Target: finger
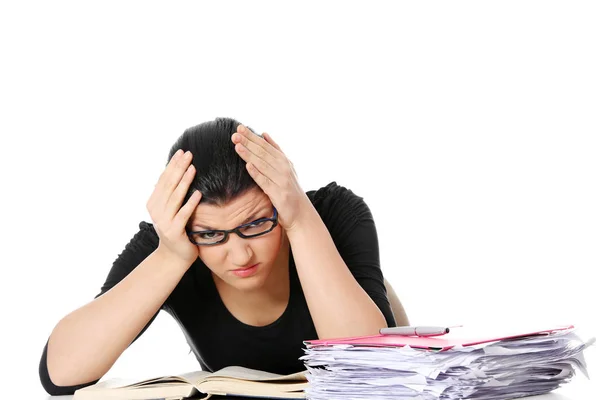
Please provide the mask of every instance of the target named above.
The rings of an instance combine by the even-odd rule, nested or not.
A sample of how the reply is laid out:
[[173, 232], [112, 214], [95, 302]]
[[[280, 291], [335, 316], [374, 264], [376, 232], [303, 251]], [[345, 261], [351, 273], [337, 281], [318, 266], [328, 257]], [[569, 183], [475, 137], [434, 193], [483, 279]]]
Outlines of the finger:
[[245, 146], [251, 148], [257, 154], [264, 154], [264, 158], [268, 161], [281, 158], [281, 152], [272, 146], [262, 137], [255, 134], [247, 128], [242, 125], [238, 125], [237, 132], [232, 135], [232, 139], [233, 143], [241, 143]]
[[287, 158], [275, 148], [268, 143], [264, 138], [257, 136], [248, 129], [240, 124], [237, 131], [232, 137], [232, 141], [236, 143], [235, 148], [239, 155], [247, 162], [252, 162], [255, 167], [272, 181], [278, 184], [282, 183], [282, 176], [283, 166], [288, 164]]
[[[263, 132], [262, 136], [266, 139], [265, 140], [279, 151], [287, 158], [287, 157], [281, 148], [273, 139], [267, 132]], [[292, 171], [293, 171], [294, 175], [296, 175], [296, 172], [292, 161], [288, 159], [289, 164]]]
[[274, 167], [278, 164], [278, 160], [272, 156], [262, 147], [253, 142], [249, 141], [244, 137], [240, 142], [235, 145], [235, 149], [239, 154], [246, 153], [263, 161], [268, 164], [272, 167]]
[[187, 151], [181, 156], [173, 167], [168, 166], [163, 180], [156, 186], [160, 193], [157, 200], [162, 204], [166, 204], [173, 193], [173, 192], [181, 180], [189, 165], [192, 159], [192, 155], [190, 151]]
[[[273, 166], [264, 159], [258, 156], [251, 151], [240, 143], [239, 143], [234, 147], [238, 153], [243, 160], [252, 164], [261, 174], [265, 176], [271, 181], [279, 185], [283, 184], [282, 168]], [[270, 160], [272, 162], [278, 160]], [[281, 166], [281, 163], [276, 164]]]
[[293, 163], [290, 160], [290, 166], [294, 176], [297, 178], [297, 174]]
[[164, 181], [165, 177], [168, 173], [170, 169], [174, 168], [174, 167], [181, 158], [181, 157], [184, 153], [183, 149], [178, 149], [173, 155], [165, 168], [159, 178], [156, 185], [155, 186]]
[[193, 164], [190, 164], [179, 183], [173, 193], [168, 200], [165, 210], [166, 214], [170, 221], [173, 220], [176, 214], [180, 208], [192, 182], [195, 175], [195, 168]]
[[283, 153], [283, 152], [280, 147], [272, 138], [268, 133], [265, 132], [262, 134], [266, 141], [278, 150]]
[[184, 230], [192, 214], [198, 205], [202, 197], [201, 191], [196, 190], [188, 200], [185, 205], [181, 208], [173, 220], [173, 225], [176, 229], [180, 230]]
[[169, 169], [174, 167], [174, 165], [178, 162], [182, 155], [184, 150], [180, 149], [174, 153], [169, 162], [159, 177], [155, 186], [156, 187], [164, 181], [165, 177], [168, 173]]
[[259, 135], [250, 128], [242, 124], [241, 124], [237, 126], [236, 131], [237, 132], [244, 133], [244, 131], [248, 133], [251, 133], [257, 136], [262, 136], [260, 135]]
[[273, 188], [277, 183], [274, 182], [265, 175], [258, 170], [254, 164], [247, 162], [246, 167], [248, 172], [253, 179], [259, 186], [267, 196], [271, 197], [270, 193]]
[[157, 203], [160, 199], [164, 197], [162, 188], [164, 187], [164, 183], [168, 178], [169, 174], [175, 169], [175, 165], [179, 162], [183, 153], [183, 150], [179, 149], [174, 154], [165, 168], [161, 174], [154, 187], [155, 187], [147, 203], [149, 208], [153, 204]]

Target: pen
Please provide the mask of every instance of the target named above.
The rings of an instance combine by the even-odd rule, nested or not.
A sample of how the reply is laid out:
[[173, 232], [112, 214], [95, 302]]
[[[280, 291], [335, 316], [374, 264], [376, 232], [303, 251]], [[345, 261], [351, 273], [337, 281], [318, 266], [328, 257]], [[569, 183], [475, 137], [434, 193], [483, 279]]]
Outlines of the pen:
[[391, 335], [414, 336], [436, 336], [443, 335], [449, 333], [450, 329], [446, 327], [426, 326], [402, 326], [398, 327], [394, 327], [384, 328], [380, 329], [380, 334], [385, 335]]

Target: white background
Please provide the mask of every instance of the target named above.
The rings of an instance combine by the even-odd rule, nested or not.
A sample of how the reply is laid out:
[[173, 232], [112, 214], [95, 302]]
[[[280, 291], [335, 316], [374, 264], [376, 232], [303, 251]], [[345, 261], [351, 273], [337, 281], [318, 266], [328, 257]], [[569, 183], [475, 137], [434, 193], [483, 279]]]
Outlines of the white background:
[[[600, 14], [597, 2], [510, 1], [494, 2], [421, 2], [413, 4], [390, 2], [280, 2], [163, 3], [147, 2], [14, 2], [0, 6], [0, 90], [2, 266], [2, 376], [45, 399], [37, 374], [39, 356], [52, 329], [63, 316], [94, 299], [112, 264], [143, 220], [150, 221], [145, 205], [166, 162], [169, 148], [186, 128], [217, 117], [232, 117], [274, 137], [295, 165], [302, 186], [307, 192], [335, 181], [363, 197], [371, 209], [378, 228], [382, 266], [414, 324], [571, 323], [588, 328], [593, 335], [599, 335], [597, 270], [600, 264], [600, 120]], [[199, 368], [175, 322], [163, 312], [143, 337], [126, 351], [109, 372], [108, 376], [170, 374]]]

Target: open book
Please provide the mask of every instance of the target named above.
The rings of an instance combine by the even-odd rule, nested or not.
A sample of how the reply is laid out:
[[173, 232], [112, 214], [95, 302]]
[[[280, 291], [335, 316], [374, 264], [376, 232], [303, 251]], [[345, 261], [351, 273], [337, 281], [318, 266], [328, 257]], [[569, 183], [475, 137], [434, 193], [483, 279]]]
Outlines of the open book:
[[235, 366], [230, 366], [214, 372], [200, 371], [192, 372], [171, 376], [165, 376], [141, 381], [137, 380], [109, 379], [75, 391], [73, 400], [118, 399], [182, 399], [190, 397], [197, 399], [207, 399], [213, 395], [223, 395], [268, 397], [285, 399], [300, 398], [305, 398], [304, 391], [308, 384], [305, 371], [287, 375], [281, 375]]

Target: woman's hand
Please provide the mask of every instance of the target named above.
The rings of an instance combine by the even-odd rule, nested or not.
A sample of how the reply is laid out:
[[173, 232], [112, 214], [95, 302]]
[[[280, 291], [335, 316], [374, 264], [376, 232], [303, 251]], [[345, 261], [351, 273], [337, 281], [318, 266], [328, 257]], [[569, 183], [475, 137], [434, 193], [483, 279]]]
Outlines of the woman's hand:
[[293, 165], [280, 148], [267, 133], [263, 133], [263, 137], [257, 135], [242, 125], [238, 125], [237, 132], [232, 135], [232, 142], [236, 144], [235, 149], [240, 156], [246, 163], [247, 170], [253, 179], [270, 199], [279, 214], [279, 222], [286, 231], [292, 230], [304, 213], [312, 204], [299, 184]]
[[158, 248], [162, 251], [175, 256], [185, 261], [190, 266], [199, 257], [198, 247], [190, 241], [185, 230], [185, 226], [201, 199], [201, 193], [197, 190], [182, 208], [181, 205], [195, 174], [194, 166], [190, 165], [192, 158], [191, 152], [184, 153], [180, 148], [174, 155], [161, 175], [150, 198], [147, 203], [147, 207], [160, 240]]

